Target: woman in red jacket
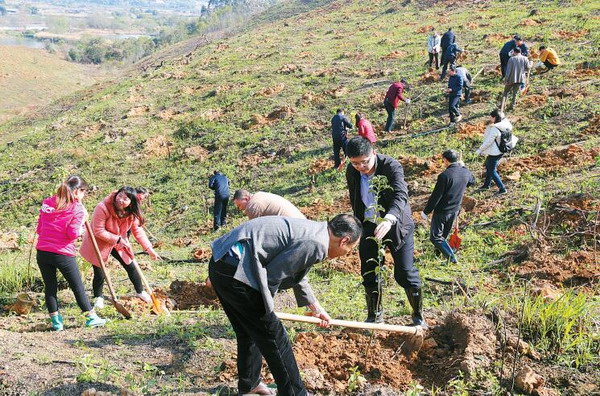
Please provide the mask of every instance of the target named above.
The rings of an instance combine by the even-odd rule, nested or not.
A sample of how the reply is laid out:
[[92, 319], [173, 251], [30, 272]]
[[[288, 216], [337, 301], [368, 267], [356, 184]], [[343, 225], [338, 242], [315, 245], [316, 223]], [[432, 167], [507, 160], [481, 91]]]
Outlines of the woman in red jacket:
[[[153, 260], [160, 260], [159, 256], [154, 250], [143, 229], [144, 219], [141, 209], [137, 191], [132, 187], [126, 186], [112, 193], [96, 206], [93, 215], [91, 227], [98, 244], [103, 261], [108, 260], [109, 255], [113, 257], [123, 266], [135, 288], [138, 297], [147, 302], [151, 302], [150, 296], [144, 291], [141, 278], [132, 264], [134, 256], [128, 237], [128, 230], [132, 233], [134, 237]], [[80, 255], [93, 265], [94, 272], [93, 287], [93, 292], [95, 299], [94, 307], [101, 308], [105, 305], [102, 293], [104, 282], [104, 277], [90, 237], [86, 232], [80, 250]]]
[[355, 116], [355, 120], [357, 129], [359, 135], [369, 140], [372, 144], [376, 143], [377, 139], [375, 134], [374, 129], [370, 121], [365, 118], [362, 114], [358, 113]]
[[96, 315], [87, 296], [75, 258], [76, 250], [74, 241], [81, 236], [84, 222], [88, 216], [87, 212], [81, 202], [88, 187], [87, 183], [78, 176], [72, 176], [59, 186], [55, 195], [44, 200], [41, 208], [36, 231], [39, 237], [36, 247], [37, 251], [37, 262], [41, 272], [45, 287], [45, 300], [50, 316], [52, 327], [59, 332], [64, 328], [62, 316], [58, 313], [57, 288], [57, 270], [59, 270], [67, 281], [75, 296], [77, 303], [86, 316], [86, 326], [91, 327], [103, 326], [106, 321]]

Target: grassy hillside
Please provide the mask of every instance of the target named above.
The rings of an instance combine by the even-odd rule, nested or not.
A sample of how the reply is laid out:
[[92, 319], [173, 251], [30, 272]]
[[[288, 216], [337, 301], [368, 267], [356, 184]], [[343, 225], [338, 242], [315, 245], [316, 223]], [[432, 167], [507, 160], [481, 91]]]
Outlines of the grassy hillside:
[[[447, 394], [470, 394], [475, 389], [497, 392], [511, 387], [513, 367], [531, 366], [545, 378], [547, 386], [574, 395], [598, 391], [598, 328], [592, 317], [598, 314], [598, 206], [599, 120], [598, 53], [600, 8], [596, 2], [526, 2], [513, 9], [499, 1], [470, 2], [302, 1], [284, 3], [258, 16], [240, 34], [173, 56], [156, 55], [126, 77], [64, 98], [33, 117], [15, 120], [0, 126], [1, 140], [15, 142], [0, 149], [0, 228], [18, 249], [0, 256], [4, 293], [20, 290], [26, 276], [29, 231], [33, 228], [39, 203], [66, 174], [79, 173], [99, 188], [86, 202], [89, 209], [110, 191], [124, 184], [148, 186], [153, 192], [147, 225], [164, 244], [159, 248], [173, 257], [189, 257], [195, 249], [205, 249], [217, 234], [209, 233], [211, 196], [206, 183], [214, 168], [227, 173], [235, 189], [266, 190], [286, 196], [312, 218], [320, 219], [349, 210], [343, 173], [332, 170], [329, 121], [337, 107], [366, 114], [380, 133], [386, 116], [381, 104], [389, 83], [406, 77], [413, 87], [408, 96], [417, 98], [408, 109], [407, 130], [399, 130], [406, 108], [401, 107], [395, 134], [380, 137], [377, 150], [402, 160], [408, 180], [413, 211], [421, 210], [442, 167], [440, 153], [447, 148], [460, 149], [467, 164], [481, 180], [482, 160], [473, 154], [481, 141], [484, 125], [503, 88], [496, 70], [499, 47], [517, 32], [531, 45], [547, 44], [557, 50], [564, 64], [548, 74], [531, 74], [531, 89], [509, 116], [521, 141], [515, 153], [499, 168], [510, 192], [501, 198], [469, 193], [461, 219], [463, 239], [459, 266], [449, 267], [435, 257], [423, 222], [416, 229], [416, 254], [422, 277], [448, 281], [447, 285], [426, 281], [426, 314], [439, 328], [433, 334], [439, 348], [428, 349], [409, 370], [405, 381], [378, 380], [364, 363], [348, 363], [337, 369], [349, 375], [338, 382], [313, 383], [310, 388], [322, 393], [329, 389], [345, 390], [354, 364], [372, 384], [387, 383], [393, 394], [422, 386]], [[103, 337], [103, 344], [117, 342], [108, 359], [97, 345], [73, 349], [69, 354], [88, 361], [88, 366], [105, 367], [79, 380], [102, 382], [144, 393], [191, 391], [208, 392], [218, 384], [232, 383], [231, 366], [213, 370], [232, 356], [231, 332], [221, 312], [202, 307], [194, 315], [158, 320], [143, 316], [138, 325], [117, 321], [107, 329], [84, 337]], [[431, 134], [420, 134], [448, 124], [443, 82], [428, 82], [426, 74], [426, 33], [432, 25], [441, 31], [453, 26], [460, 45], [467, 49], [463, 62], [477, 76], [474, 104], [461, 106], [466, 120], [458, 127]], [[311, 274], [317, 292], [332, 316], [362, 321], [364, 306], [356, 257], [327, 263]], [[161, 263], [148, 274], [154, 284], [166, 287], [173, 279], [199, 281], [206, 275], [206, 267]], [[113, 364], [124, 352], [115, 339], [145, 356], [147, 343], [156, 338], [161, 345], [176, 345], [170, 359], [159, 354], [149, 364]], [[386, 320], [406, 324], [403, 290], [391, 285], [386, 296]], [[456, 337], [483, 333], [491, 337], [468, 364], [452, 353], [467, 353]], [[516, 331], [542, 355], [531, 358], [521, 346], [508, 350], [506, 334], [517, 337]], [[40, 330], [30, 322], [8, 322], [5, 328], [15, 331]], [[565, 295], [551, 304], [543, 298], [549, 289]], [[119, 292], [129, 293], [130, 286], [118, 272]], [[465, 317], [448, 321], [444, 313], [458, 309]], [[231, 227], [245, 220], [234, 212]], [[292, 335], [306, 327], [290, 326]], [[303, 356], [306, 373], [310, 357]]]
[[89, 86], [97, 82], [96, 77], [98, 73], [94, 67], [79, 65], [68, 62], [43, 50], [27, 48], [0, 46], [0, 121], [4, 121], [18, 114], [23, 114], [29, 109], [42, 105], [46, 105], [54, 99]]

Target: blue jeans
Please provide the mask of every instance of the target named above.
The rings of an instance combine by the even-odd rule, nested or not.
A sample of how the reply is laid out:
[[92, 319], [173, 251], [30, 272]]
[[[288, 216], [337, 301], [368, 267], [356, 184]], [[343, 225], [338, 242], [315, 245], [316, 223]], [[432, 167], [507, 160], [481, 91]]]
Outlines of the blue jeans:
[[497, 167], [499, 162], [503, 155], [503, 154], [494, 156], [490, 155], [487, 156], [485, 164], [486, 170], [486, 175], [484, 183], [482, 188], [490, 188], [492, 179], [498, 187], [501, 192], [506, 190], [504, 185], [497, 171]]
[[384, 130], [386, 132], [391, 132], [393, 126], [395, 115], [395, 109], [392, 105], [387, 98], [384, 101], [384, 105], [388, 115], [386, 123]]

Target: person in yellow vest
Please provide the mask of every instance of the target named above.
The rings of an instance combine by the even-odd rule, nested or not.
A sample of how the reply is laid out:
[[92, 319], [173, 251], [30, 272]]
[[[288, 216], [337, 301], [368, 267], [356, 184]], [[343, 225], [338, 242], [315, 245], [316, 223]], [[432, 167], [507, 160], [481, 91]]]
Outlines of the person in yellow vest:
[[557, 54], [555, 50], [549, 47], [541, 46], [540, 49], [539, 60], [543, 63], [546, 68], [543, 72], [547, 72], [551, 70], [557, 66], [561, 64]]

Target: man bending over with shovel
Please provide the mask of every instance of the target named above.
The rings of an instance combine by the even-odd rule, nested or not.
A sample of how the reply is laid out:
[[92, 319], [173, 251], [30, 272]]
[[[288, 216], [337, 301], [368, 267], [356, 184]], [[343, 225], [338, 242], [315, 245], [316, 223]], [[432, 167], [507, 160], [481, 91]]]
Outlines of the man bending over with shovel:
[[261, 380], [260, 375], [263, 355], [277, 384], [277, 394], [284, 396], [290, 395], [299, 396], [307, 395], [286, 331], [274, 311], [273, 297], [277, 291], [292, 288], [299, 306], [309, 308], [312, 315], [321, 319], [321, 327], [327, 327], [331, 318], [318, 302], [305, 276], [313, 265], [327, 258], [335, 258], [349, 253], [357, 244], [362, 232], [360, 221], [352, 215], [338, 215], [328, 222], [318, 222], [302, 219], [272, 216], [257, 218], [240, 225], [229, 233], [212, 242], [213, 255], [209, 264], [209, 276], [215, 291], [236, 334], [237, 344], [238, 394], [273, 394]]

